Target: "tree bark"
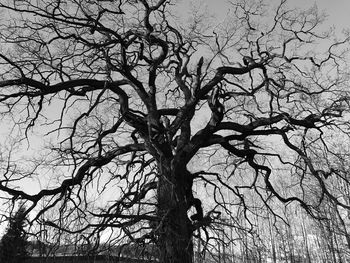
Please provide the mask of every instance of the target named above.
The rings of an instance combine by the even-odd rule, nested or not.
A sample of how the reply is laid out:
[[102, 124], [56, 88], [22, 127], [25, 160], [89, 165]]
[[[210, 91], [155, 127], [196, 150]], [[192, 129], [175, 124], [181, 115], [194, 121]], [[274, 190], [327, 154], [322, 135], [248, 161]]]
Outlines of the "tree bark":
[[190, 176], [190, 174], [186, 172], [186, 167], [176, 167], [171, 160], [163, 160], [159, 165], [158, 202], [158, 216], [160, 219], [157, 231], [158, 238], [159, 260], [164, 263], [193, 263], [193, 257], [192, 224], [187, 215], [188, 205], [187, 195], [189, 186], [192, 189], [192, 184], [188, 185], [186, 176]]

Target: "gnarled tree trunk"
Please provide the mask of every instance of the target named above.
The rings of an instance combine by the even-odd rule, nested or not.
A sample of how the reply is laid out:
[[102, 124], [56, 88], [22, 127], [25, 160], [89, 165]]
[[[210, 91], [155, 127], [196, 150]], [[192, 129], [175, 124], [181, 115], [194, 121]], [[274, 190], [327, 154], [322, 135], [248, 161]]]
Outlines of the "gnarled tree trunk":
[[159, 164], [158, 205], [158, 215], [160, 220], [156, 230], [158, 246], [160, 252], [159, 259], [161, 263], [193, 263], [193, 257], [192, 224], [187, 215], [188, 205], [188, 200], [186, 188], [193, 186], [187, 184], [185, 176], [191, 176], [186, 171], [185, 165], [175, 166], [170, 159]]

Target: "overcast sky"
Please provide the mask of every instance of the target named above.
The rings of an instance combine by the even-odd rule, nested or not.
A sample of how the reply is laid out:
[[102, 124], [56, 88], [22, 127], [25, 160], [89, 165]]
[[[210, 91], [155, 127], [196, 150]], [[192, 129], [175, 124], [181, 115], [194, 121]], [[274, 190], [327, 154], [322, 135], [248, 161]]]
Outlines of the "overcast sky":
[[[317, 1], [309, 0], [289, 0], [288, 5], [296, 7], [301, 9], [305, 9], [309, 8], [315, 4], [317, 5], [320, 11], [324, 11], [328, 14], [327, 21], [327, 25], [330, 26], [334, 25], [337, 29], [341, 31], [341, 29], [350, 27], [350, 18], [349, 14], [350, 6], [350, 0], [315, 0]], [[208, 6], [210, 10], [218, 14], [226, 14], [228, 6], [226, 0], [203, 0]], [[276, 2], [276, 4], [280, 2], [280, 0], [263, 0], [268, 1]]]
[[328, 15], [328, 23], [331, 25], [335, 25], [338, 29], [339, 27], [344, 28], [348, 28], [350, 25], [349, 13], [350, 7], [350, 1], [348, 0], [319, 0], [315, 1], [303, 0], [294, 0], [289, 2], [300, 8], [306, 8], [311, 6], [316, 3], [316, 4], [319, 8], [321, 10], [325, 11]]
[[[321, 11], [324, 10], [328, 15], [328, 20], [326, 24], [330, 26], [334, 25], [340, 32], [344, 28], [349, 28], [350, 26], [349, 9], [350, 11], [350, 0], [319, 0], [315, 1], [309, 0], [289, 0], [288, 2], [290, 6], [294, 6], [303, 9], [308, 9], [316, 3]], [[227, 14], [229, 6], [227, 0], [193, 0], [197, 2], [203, 1], [207, 5], [209, 10], [217, 14], [219, 19], [221, 14], [223, 18]], [[179, 3], [185, 7], [190, 1], [186, 0], [178, 0]], [[35, 187], [31, 187], [30, 192], [34, 193], [40, 189]], [[263, 0], [266, 1], [271, 1], [277, 4], [281, 1], [279, 0]], [[4, 126], [0, 130], [0, 134], [4, 130]], [[40, 182], [44, 185], [46, 183]], [[251, 1], [247, 0], [245, 1]]]
[[[350, 11], [350, 0], [319, 0], [315, 1], [309, 0], [289, 0], [290, 6], [294, 6], [303, 9], [308, 9], [316, 3], [320, 10], [320, 11], [324, 10], [328, 15], [328, 20], [326, 24], [330, 26], [334, 25], [337, 29], [339, 31], [344, 28], [349, 28], [350, 26], [349, 9]], [[214, 12], [219, 15], [222, 14], [224, 17], [227, 13], [229, 5], [228, 5], [226, 0], [201, 0], [207, 4], [209, 10]], [[29, 192], [34, 193], [40, 189], [32, 186]], [[190, 1], [187, 0], [177, 0], [185, 5]], [[265, 0], [275, 2], [276, 4], [280, 2], [279, 0]], [[44, 185], [46, 183], [40, 182]], [[0, 131], [1, 134], [1, 128]]]

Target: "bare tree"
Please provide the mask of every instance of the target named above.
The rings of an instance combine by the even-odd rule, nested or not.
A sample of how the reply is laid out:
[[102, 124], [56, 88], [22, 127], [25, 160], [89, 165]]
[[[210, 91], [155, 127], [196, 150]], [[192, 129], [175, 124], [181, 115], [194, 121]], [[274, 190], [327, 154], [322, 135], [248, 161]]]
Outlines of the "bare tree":
[[[284, 0], [276, 7], [264, 5], [262, 1], [237, 1], [230, 3], [230, 13], [225, 20], [212, 26], [205, 15], [197, 10], [183, 23], [177, 2], [164, 0], [97, 1], [63, 0], [24, 0], [20, 1], [1, 1], [0, 8], [4, 18], [1, 22], [1, 117], [18, 132], [18, 141], [23, 146], [36, 144], [35, 135], [48, 140], [41, 158], [18, 166], [14, 155], [8, 155], [2, 165], [0, 190], [7, 193], [12, 200], [27, 200], [28, 212], [36, 213], [33, 220], [72, 233], [82, 233], [82, 238], [92, 241], [92, 236], [99, 240], [101, 235], [112, 244], [119, 242], [156, 245], [159, 262], [193, 262], [193, 236], [201, 238], [208, 247], [222, 236], [214, 233], [221, 213], [237, 227], [251, 229], [256, 204], [266, 205], [272, 218], [280, 216], [270, 206], [272, 199], [287, 204], [295, 201], [310, 213], [325, 200], [325, 196], [344, 209], [350, 209], [348, 204], [334, 196], [327, 178], [338, 174], [318, 166], [310, 151], [319, 147], [327, 149], [330, 136], [342, 134], [347, 138], [349, 105], [348, 72], [348, 35], [339, 40], [322, 30], [323, 15], [314, 8], [307, 11], [288, 10]], [[20, 183], [36, 175], [40, 178], [50, 176], [47, 186], [35, 193], [28, 193]], [[235, 217], [238, 207], [246, 225], [240, 226]], [[57, 208], [58, 218], [45, 217], [45, 212]], [[280, 181], [292, 190], [284, 194]], [[42, 199], [47, 205], [39, 210]], [[80, 228], [71, 229], [71, 222]], [[312, 137], [312, 145], [306, 141]]]

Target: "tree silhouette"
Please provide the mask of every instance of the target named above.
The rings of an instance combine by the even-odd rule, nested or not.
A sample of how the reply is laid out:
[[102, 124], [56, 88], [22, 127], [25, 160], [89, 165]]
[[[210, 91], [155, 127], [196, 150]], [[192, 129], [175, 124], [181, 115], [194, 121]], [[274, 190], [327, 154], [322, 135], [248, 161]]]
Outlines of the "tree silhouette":
[[25, 227], [26, 215], [24, 207], [20, 207], [16, 213], [12, 216], [10, 216], [9, 221], [8, 227], [0, 242], [0, 262], [17, 263], [22, 263], [28, 255], [27, 250], [27, 240], [26, 233], [24, 227]]
[[[111, 243], [155, 244], [160, 262], [193, 262], [193, 238], [199, 238], [204, 250], [223, 239], [222, 218], [233, 227], [249, 230], [254, 226], [249, 218], [259, 213], [258, 207], [267, 206], [272, 218], [282, 218], [272, 207], [271, 202], [298, 203], [310, 214], [328, 198], [344, 209], [350, 208], [342, 198], [333, 194], [329, 179], [336, 176], [346, 185], [349, 180], [338, 173], [336, 167], [327, 167], [318, 153], [332, 154], [334, 138], [348, 139], [349, 107], [348, 35], [338, 40], [330, 32], [322, 33], [323, 16], [314, 8], [306, 11], [288, 10], [285, 0], [276, 6], [268, 6], [259, 1], [231, 1], [229, 16], [221, 23], [214, 24], [200, 9], [194, 10], [187, 19], [180, 19], [183, 12], [176, 2], [164, 0], [66, 1], [23, 0], [8, 4], [0, 2], [0, 9], [9, 19], [1, 21], [0, 36], [4, 44], [1, 53], [0, 110], [4, 120], [12, 125], [11, 136], [18, 130], [18, 147], [34, 147], [32, 161], [21, 166], [10, 151], [3, 156], [0, 190], [5, 192], [14, 200], [27, 200], [29, 212], [36, 213], [32, 219], [60, 231], [79, 234], [82, 242], [97, 242], [102, 235]], [[34, 193], [28, 193], [20, 182], [37, 176], [46, 187]], [[56, 217], [46, 216], [49, 209], [58, 212]], [[46, 141], [45, 146], [38, 143], [37, 135]], [[42, 200], [46, 205], [39, 210]]]

